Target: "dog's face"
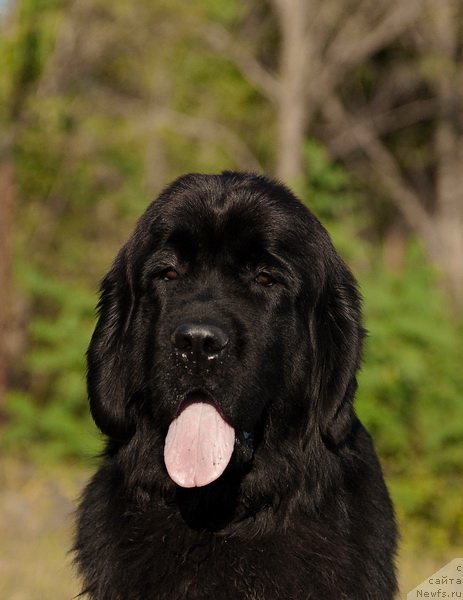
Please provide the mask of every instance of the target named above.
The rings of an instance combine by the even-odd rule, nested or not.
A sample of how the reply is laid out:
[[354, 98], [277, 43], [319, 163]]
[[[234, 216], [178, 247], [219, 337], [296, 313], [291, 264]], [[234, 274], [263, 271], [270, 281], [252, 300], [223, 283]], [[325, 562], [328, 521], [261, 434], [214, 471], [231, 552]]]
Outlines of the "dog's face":
[[92, 413], [101, 430], [121, 442], [148, 428], [164, 446], [164, 458], [168, 473], [175, 482], [186, 487], [205, 485], [222, 475], [225, 468], [247, 464], [255, 452], [279, 448], [285, 441], [309, 435], [309, 423], [316, 424], [322, 435], [337, 443], [348, 429], [362, 334], [358, 297], [352, 276], [335, 252], [323, 227], [286, 188], [260, 176], [226, 173], [220, 176], [188, 175], [176, 181], [146, 211], [103, 283], [99, 320], [89, 351], [89, 391]]

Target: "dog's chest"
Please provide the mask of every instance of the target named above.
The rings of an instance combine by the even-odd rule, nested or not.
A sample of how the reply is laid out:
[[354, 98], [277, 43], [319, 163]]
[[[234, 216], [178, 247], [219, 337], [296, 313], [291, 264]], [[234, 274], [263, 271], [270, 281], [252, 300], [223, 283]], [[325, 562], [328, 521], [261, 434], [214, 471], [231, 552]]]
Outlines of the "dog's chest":
[[[257, 539], [234, 536], [227, 537], [215, 533], [197, 532], [186, 527], [182, 528], [171, 526], [145, 539], [133, 540], [123, 549], [126, 560], [124, 568], [131, 571], [132, 590], [144, 590], [143, 600], [155, 599], [174, 600], [267, 600], [271, 599], [306, 600], [317, 597], [311, 595], [311, 590], [325, 590], [325, 583], [319, 579], [320, 570], [310, 563], [307, 555], [293, 538], [280, 535], [261, 536]], [[134, 596], [132, 600], [141, 600], [142, 596]], [[331, 598], [327, 590], [326, 598]]]

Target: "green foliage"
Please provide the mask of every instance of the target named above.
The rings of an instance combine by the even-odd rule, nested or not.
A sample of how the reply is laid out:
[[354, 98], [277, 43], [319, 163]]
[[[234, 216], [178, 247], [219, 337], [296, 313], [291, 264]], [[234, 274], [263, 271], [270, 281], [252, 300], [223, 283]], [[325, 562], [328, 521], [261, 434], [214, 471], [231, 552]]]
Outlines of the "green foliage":
[[309, 139], [305, 141], [304, 150], [305, 168], [306, 178], [303, 187], [310, 199], [311, 208], [323, 222], [337, 220], [347, 217], [351, 219], [359, 213], [361, 197], [355, 186], [353, 176], [342, 166], [332, 162], [325, 147], [315, 139]]
[[11, 391], [7, 398], [7, 408], [11, 422], [2, 439], [2, 445], [39, 456], [44, 459], [82, 458], [92, 456], [99, 447], [99, 440], [88, 412], [85, 388], [85, 353], [94, 323], [94, 307], [97, 296], [81, 281], [57, 280], [52, 275], [41, 273], [27, 265], [22, 264], [20, 278], [31, 297], [43, 307], [31, 320], [29, 328], [30, 350], [27, 354], [25, 365], [29, 380], [28, 389]]
[[32, 89], [38, 82], [54, 44], [60, 15], [60, 0], [24, 0], [9, 9], [17, 13], [12, 25], [8, 30], [0, 32], [0, 118], [13, 120], [18, 117]]
[[463, 543], [463, 511], [461, 507], [461, 488], [463, 444], [463, 403], [460, 396], [463, 385], [463, 323], [453, 317], [446, 297], [439, 287], [439, 276], [428, 264], [418, 243], [409, 243], [403, 269], [395, 272], [385, 266], [380, 247], [375, 247], [360, 235], [366, 224], [364, 212], [360, 210], [363, 199], [351, 175], [341, 166], [332, 164], [325, 149], [318, 142], [308, 141], [306, 145], [307, 177], [302, 195], [309, 199], [308, 205], [320, 217], [341, 253], [357, 275], [364, 299], [365, 324], [368, 331], [356, 402], [358, 414], [371, 434], [383, 464], [407, 545], [417, 547], [424, 543], [439, 553], [453, 544]]
[[365, 303], [366, 323], [369, 333], [359, 385], [357, 405], [359, 414], [373, 436], [389, 477], [399, 516], [406, 525], [408, 542], [431, 544], [435, 550], [444, 551], [453, 541], [463, 542], [463, 519], [460, 484], [462, 473], [463, 431], [463, 404], [460, 399], [463, 386], [463, 324], [452, 319], [445, 297], [439, 289], [437, 276], [427, 264], [417, 246], [411, 245], [403, 272], [390, 272], [379, 264], [361, 279]]
[[[257, 164], [248, 156], [257, 157], [265, 169], [273, 163], [275, 129], [272, 108], [226, 57], [212, 50], [200, 33], [205, 25], [221, 25], [231, 32], [239, 28], [246, 6], [235, 0], [184, 3], [179, 0], [135, 3], [96, 0], [68, 5], [57, 0], [25, 0], [19, 3], [16, 17], [0, 37], [0, 124], [14, 133], [14, 157], [18, 200], [15, 204], [14, 269], [16, 292], [24, 306], [28, 322], [24, 354], [13, 367], [15, 385], [8, 395], [7, 406], [10, 422], [0, 438], [3, 446], [47, 459], [88, 457], [98, 451], [100, 440], [87, 412], [84, 353], [93, 328], [97, 282], [150, 198], [173, 177], [185, 171], [217, 171]], [[365, 301], [366, 326], [369, 331], [357, 400], [358, 413], [371, 432], [384, 465], [406, 539], [440, 550], [463, 541], [463, 517], [460, 497], [463, 445], [463, 343], [463, 325], [450, 314], [436, 274], [430, 269], [417, 244], [410, 244], [403, 270], [393, 272], [385, 266], [379, 237], [371, 232], [383, 230], [391, 215], [373, 208], [350, 172], [331, 161], [324, 146], [311, 138], [305, 144], [306, 175], [297, 191], [328, 229], [336, 245], [360, 281]], [[367, 95], [376, 87], [370, 64], [360, 73]], [[405, 141], [405, 156], [410, 157], [410, 142]], [[423, 125], [418, 134], [430, 138]]]
[[[403, 471], [410, 462], [410, 452], [418, 455], [427, 454], [435, 469], [444, 472], [455, 467], [454, 445], [463, 440], [463, 408], [458, 391], [463, 385], [463, 371], [459, 367], [463, 359], [462, 330], [449, 316], [444, 297], [437, 287], [435, 274], [426, 264], [417, 248], [411, 247], [403, 273], [391, 273], [380, 266], [365, 278], [362, 285], [370, 335], [367, 341], [366, 364], [362, 377], [362, 399], [365, 417], [373, 431], [381, 431], [383, 455], [392, 458], [397, 472]], [[381, 407], [388, 407], [383, 415]]]
[[365, 268], [370, 262], [373, 248], [363, 240], [359, 233], [367, 226], [367, 218], [362, 210], [364, 199], [353, 175], [346, 170], [343, 166], [332, 162], [325, 147], [319, 142], [313, 139], [307, 139], [304, 146], [305, 172], [305, 180], [295, 188], [310, 210], [315, 213], [329, 233], [336, 248], [350, 265], [360, 270]]

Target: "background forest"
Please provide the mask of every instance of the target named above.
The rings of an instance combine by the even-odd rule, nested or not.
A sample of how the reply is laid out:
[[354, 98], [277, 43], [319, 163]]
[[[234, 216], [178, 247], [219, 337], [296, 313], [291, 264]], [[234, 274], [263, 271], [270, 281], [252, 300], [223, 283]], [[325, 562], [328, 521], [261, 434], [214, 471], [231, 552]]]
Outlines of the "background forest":
[[[457, 0], [198, 0], [192, 3], [179, 0], [13, 0], [0, 6], [0, 404], [0, 597], [14, 600], [71, 596], [78, 591], [70, 576], [63, 574], [62, 591], [46, 569], [64, 571], [70, 526], [62, 524], [102, 442], [88, 415], [84, 382], [84, 355], [93, 326], [99, 280], [146, 205], [175, 177], [185, 172], [239, 169], [269, 173], [291, 185], [328, 228], [335, 243], [361, 283], [368, 337], [356, 409], [373, 435], [396, 506], [403, 535], [399, 562], [404, 592], [463, 551], [463, 2]], [[35, 525], [30, 511], [47, 511], [48, 496], [68, 498], [60, 523]], [[21, 563], [28, 549], [43, 566], [25, 575]]]

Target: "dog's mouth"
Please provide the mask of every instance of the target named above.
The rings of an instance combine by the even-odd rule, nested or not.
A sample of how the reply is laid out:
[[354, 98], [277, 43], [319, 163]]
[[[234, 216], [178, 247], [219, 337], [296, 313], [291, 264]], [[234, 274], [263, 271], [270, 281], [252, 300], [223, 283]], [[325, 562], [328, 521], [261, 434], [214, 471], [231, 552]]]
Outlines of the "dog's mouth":
[[227, 422], [215, 405], [207, 395], [198, 393], [188, 395], [179, 412], [170, 424], [165, 441], [164, 452], [164, 459], [168, 474], [175, 483], [184, 488], [201, 487], [213, 482], [221, 476], [229, 463], [232, 456], [235, 444], [235, 428]]

